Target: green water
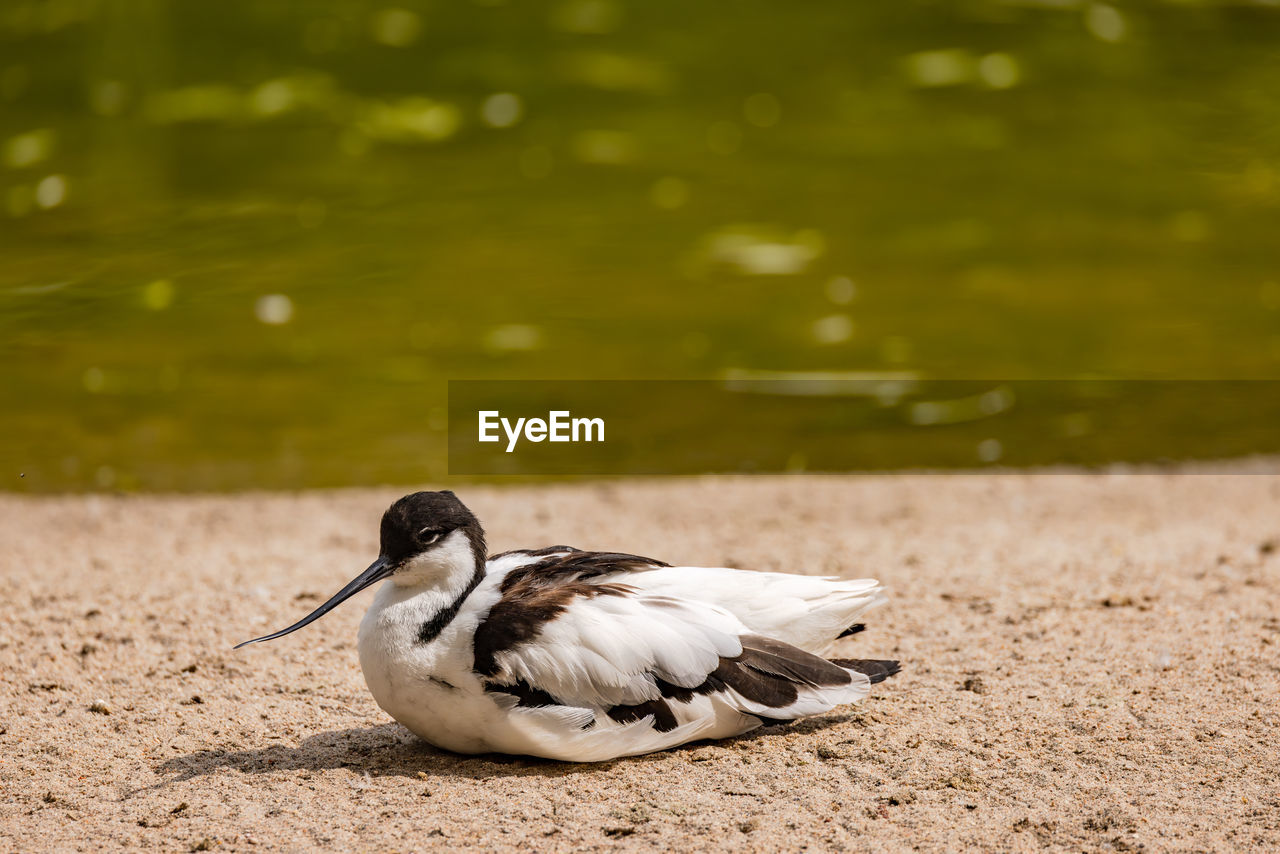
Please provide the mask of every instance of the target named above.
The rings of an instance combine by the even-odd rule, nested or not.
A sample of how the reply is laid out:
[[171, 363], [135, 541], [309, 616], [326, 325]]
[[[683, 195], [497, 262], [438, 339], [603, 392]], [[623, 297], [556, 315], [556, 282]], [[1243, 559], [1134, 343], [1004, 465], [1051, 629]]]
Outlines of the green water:
[[[701, 4], [600, 0], [417, 3], [5, 0], [0, 12], [0, 489], [22, 490], [289, 487], [420, 481], [445, 474], [446, 379], [707, 378], [729, 371], [909, 371], [926, 378], [1280, 378], [1280, 9], [1262, 3], [836, 2]], [[1148, 444], [1138, 440], [1106, 458], [1144, 458]]]

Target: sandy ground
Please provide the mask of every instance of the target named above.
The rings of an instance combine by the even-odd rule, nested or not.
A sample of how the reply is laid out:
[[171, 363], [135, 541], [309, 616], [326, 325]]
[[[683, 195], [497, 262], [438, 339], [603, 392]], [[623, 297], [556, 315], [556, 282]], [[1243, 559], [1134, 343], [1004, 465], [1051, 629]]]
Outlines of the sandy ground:
[[169, 851], [686, 848], [759, 850], [1235, 850], [1280, 848], [1280, 476], [1166, 473], [820, 477], [679, 480], [465, 490], [461, 495], [485, 520], [494, 549], [562, 542], [648, 554], [674, 562], [880, 577], [893, 596], [848, 651], [903, 659], [905, 671], [862, 704], [789, 728], [770, 727], [739, 739], [602, 765], [455, 756], [424, 745], [381, 713], [363, 687], [354, 635], [369, 592], [312, 627], [275, 643], [232, 652], [233, 643], [292, 622], [365, 566], [376, 552], [376, 520], [398, 490], [214, 497], [0, 498], [0, 667], [5, 708], [0, 716], [0, 848], [7, 850], [145, 848]]

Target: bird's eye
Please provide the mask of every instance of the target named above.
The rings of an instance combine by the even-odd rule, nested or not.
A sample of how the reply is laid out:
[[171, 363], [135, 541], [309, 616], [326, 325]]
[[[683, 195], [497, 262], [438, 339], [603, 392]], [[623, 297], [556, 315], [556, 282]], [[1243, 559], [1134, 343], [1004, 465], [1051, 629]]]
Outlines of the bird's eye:
[[442, 532], [434, 529], [425, 528], [417, 533], [417, 538], [420, 544], [425, 546], [433, 544], [442, 537]]

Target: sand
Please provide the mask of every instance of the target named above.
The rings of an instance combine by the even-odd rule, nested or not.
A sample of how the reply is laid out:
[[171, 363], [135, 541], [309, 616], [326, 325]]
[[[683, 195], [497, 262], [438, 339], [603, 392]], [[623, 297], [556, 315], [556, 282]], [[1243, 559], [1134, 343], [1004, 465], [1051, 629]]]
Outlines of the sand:
[[845, 653], [902, 659], [905, 670], [862, 703], [794, 726], [598, 766], [454, 755], [426, 746], [382, 714], [364, 688], [354, 636], [369, 591], [314, 626], [280, 641], [233, 652], [234, 643], [290, 623], [367, 565], [376, 550], [376, 520], [400, 489], [198, 497], [0, 497], [0, 661], [4, 699], [0, 725], [0, 850], [120, 849], [176, 851], [721, 849], [728, 850], [1274, 850], [1280, 847], [1280, 618], [1280, 476], [1167, 473], [1153, 474], [1005, 474], [681, 479], [459, 490], [488, 526], [494, 550], [559, 542], [648, 554], [674, 562], [880, 577], [892, 594]]

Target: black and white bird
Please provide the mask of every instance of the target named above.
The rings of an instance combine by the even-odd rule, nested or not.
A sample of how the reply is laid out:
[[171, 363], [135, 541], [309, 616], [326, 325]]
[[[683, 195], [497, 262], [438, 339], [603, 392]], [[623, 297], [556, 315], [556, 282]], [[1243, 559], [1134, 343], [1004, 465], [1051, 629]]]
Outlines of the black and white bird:
[[359, 629], [359, 658], [366, 682], [380, 708], [429, 743], [460, 753], [500, 752], [588, 763], [661, 750], [694, 740], [732, 737], [766, 724], [789, 721], [863, 699], [872, 685], [899, 671], [897, 661], [822, 657], [836, 640], [861, 631], [860, 615], [883, 598], [879, 582], [717, 568], [675, 566], [630, 554], [583, 551], [566, 545], [487, 556], [481, 523], [451, 491], [414, 493], [395, 502], [381, 518], [381, 551], [376, 561], [329, 600], [294, 625], [248, 643], [274, 639], [308, 625], [356, 593], [385, 579]]

